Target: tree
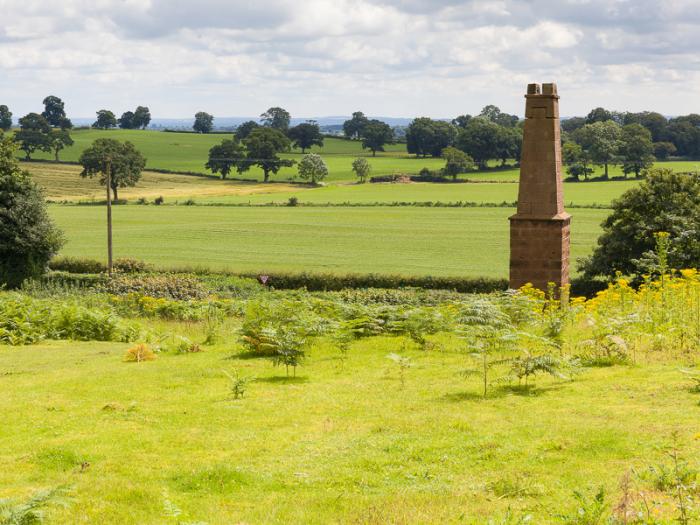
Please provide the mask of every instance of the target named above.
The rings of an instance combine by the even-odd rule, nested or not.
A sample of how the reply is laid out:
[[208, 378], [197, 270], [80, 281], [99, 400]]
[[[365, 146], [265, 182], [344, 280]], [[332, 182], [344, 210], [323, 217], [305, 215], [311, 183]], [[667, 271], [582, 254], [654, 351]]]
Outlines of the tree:
[[651, 167], [654, 161], [653, 150], [653, 146], [651, 138], [651, 132], [640, 124], [629, 124], [622, 127], [620, 142], [620, 155], [622, 159], [622, 170], [626, 177], [631, 172], [638, 178], [642, 170]]
[[133, 129], [136, 127], [134, 123], [134, 113], [130, 111], [125, 111], [122, 115], [118, 120], [118, 124], [120, 128], [125, 129]]
[[369, 119], [365, 116], [363, 112], [352, 112], [352, 118], [343, 122], [343, 129], [345, 137], [352, 139], [359, 139], [362, 135], [364, 128], [369, 123]]
[[655, 112], [644, 111], [639, 113], [632, 113], [628, 112], [623, 115], [623, 125], [634, 124], [640, 124], [650, 131], [652, 137], [652, 141], [660, 141], [669, 122], [667, 118], [659, 113]]
[[613, 163], [618, 152], [620, 144], [621, 128], [618, 124], [611, 120], [605, 121], [597, 121], [591, 124], [587, 124], [572, 134], [574, 140], [582, 146], [584, 150], [588, 152], [595, 163], [604, 167], [604, 177], [607, 179], [609, 175], [609, 164]]
[[232, 139], [225, 139], [218, 145], [213, 146], [209, 151], [208, 161], [205, 167], [215, 173], [219, 173], [224, 180], [231, 172], [235, 168], [240, 172], [244, 171], [246, 163], [245, 158], [245, 149], [236, 136]]
[[514, 127], [518, 122], [520, 118], [516, 115], [512, 115], [502, 112], [496, 105], [487, 105], [482, 110], [479, 116], [504, 127]]
[[367, 123], [362, 132], [362, 148], [371, 150], [374, 157], [377, 151], [384, 151], [384, 145], [392, 143], [394, 138], [393, 131], [389, 125], [381, 121], [373, 119]]
[[474, 168], [474, 160], [462, 151], [456, 148], [450, 146], [443, 149], [442, 156], [445, 159], [446, 163], [444, 170], [445, 174], [452, 177], [455, 181], [458, 175]]
[[14, 140], [20, 144], [20, 149], [24, 151], [27, 160], [30, 160], [32, 154], [36, 151], [51, 151], [51, 146], [50, 139], [51, 127], [47, 120], [41, 115], [36, 113], [30, 113], [19, 119], [20, 130], [15, 133]]
[[151, 119], [150, 111], [148, 107], [138, 106], [134, 112], [133, 121], [133, 129], [146, 129], [150, 123]]
[[485, 169], [489, 159], [500, 158], [501, 151], [499, 148], [501, 132], [501, 127], [487, 119], [479, 117], [470, 120], [466, 127], [460, 130], [456, 142], [456, 147], [471, 156], [481, 169]]
[[59, 98], [55, 96], [48, 96], [43, 101], [45, 109], [41, 114], [52, 127], [59, 127], [62, 129], [68, 129], [72, 128], [72, 123], [66, 116], [64, 106], [64, 102]]
[[355, 159], [352, 164], [352, 171], [354, 172], [360, 183], [365, 183], [367, 178], [371, 171], [371, 167], [368, 161], [364, 157], [360, 157]]
[[107, 178], [107, 170], [110, 169], [110, 179], [114, 200], [118, 200], [118, 188], [131, 187], [136, 185], [146, 164], [146, 160], [130, 141], [122, 142], [114, 139], [101, 138], [95, 140], [92, 145], [81, 153], [79, 161], [83, 168], [80, 176], [90, 178], [100, 175], [100, 184], [105, 185]]
[[302, 150], [302, 154], [305, 153], [305, 150], [310, 148], [314, 145], [321, 147], [323, 146], [323, 137], [321, 134], [318, 124], [314, 121], [309, 121], [290, 128], [287, 134], [289, 138], [293, 141], [293, 146]]
[[299, 177], [304, 180], [309, 180], [314, 184], [324, 179], [328, 174], [328, 168], [320, 155], [312, 153], [310, 154], [304, 155], [299, 163], [298, 168]]
[[280, 107], [271, 107], [264, 113], [260, 115], [263, 125], [284, 132], [288, 130], [291, 118], [289, 112]]
[[465, 128], [469, 122], [470, 122], [473, 117], [469, 114], [465, 114], [457, 117], [450, 122], [455, 126], [459, 128]]
[[209, 114], [205, 112], [197, 112], [195, 115], [195, 120], [193, 126], [194, 131], [201, 133], [209, 133], [212, 131], [213, 127], [214, 116]]
[[33, 181], [29, 173], [21, 170], [15, 155], [15, 145], [9, 137], [0, 137], [0, 284], [13, 288], [20, 286], [28, 278], [40, 276], [46, 269], [49, 261], [59, 250], [63, 244], [62, 234], [54, 225], [48, 214], [42, 193]]
[[416, 155], [425, 157], [429, 155], [435, 157], [439, 157], [444, 149], [453, 144], [456, 137], [457, 132], [454, 126], [447, 122], [434, 120], [426, 117], [414, 119], [408, 127], [406, 131], [407, 151]]
[[573, 117], [569, 118], [561, 119], [561, 130], [569, 133], [573, 132], [581, 127], [586, 124], [586, 119], [582, 117]]
[[597, 107], [590, 111], [586, 118], [586, 123], [591, 124], [597, 122], [603, 122], [613, 120], [613, 113], [601, 107]]
[[254, 165], [260, 166], [264, 173], [264, 182], [268, 182], [270, 174], [275, 174], [283, 167], [288, 167], [293, 166], [294, 161], [286, 159], [282, 159], [278, 157], [278, 153], [289, 152], [291, 144], [290, 141], [280, 130], [270, 127], [258, 127], [252, 131], [244, 141], [247, 151], [247, 161], [239, 167], [239, 171], [245, 171]]
[[253, 129], [260, 127], [259, 124], [254, 121], [248, 121], [241, 124], [236, 128], [235, 135], [241, 141], [248, 137], [248, 136]]
[[0, 130], [5, 131], [9, 131], [12, 126], [12, 114], [6, 105], [0, 105]]
[[591, 160], [587, 152], [585, 152], [581, 146], [574, 142], [565, 142], [562, 147], [562, 159], [566, 167], [567, 174], [574, 177], [579, 180], [582, 175], [586, 181], [593, 172], [593, 170], [590, 166]]
[[655, 157], [660, 160], [666, 160], [669, 156], [673, 156], [678, 152], [674, 144], [670, 142], [653, 142], [654, 153]]
[[681, 117], [670, 120], [664, 134], [664, 139], [673, 143], [677, 149], [678, 154], [682, 156], [688, 156], [693, 157], [700, 156], [700, 128], [689, 119]]
[[668, 262], [671, 267], [679, 269], [700, 267], [700, 179], [691, 174], [677, 173], [670, 169], [652, 168], [645, 172], [646, 179], [635, 187], [627, 191], [613, 203], [613, 212], [602, 224], [603, 232], [591, 257], [583, 261], [581, 267], [587, 277], [613, 276], [619, 271], [627, 275], [644, 272], [645, 268], [640, 265], [640, 260], [655, 248], [654, 233], [669, 232]]
[[109, 110], [103, 109], [96, 112], [97, 117], [96, 121], [92, 125], [92, 127], [98, 129], [109, 129], [117, 126], [117, 120], [115, 114]]
[[498, 156], [501, 160], [502, 166], [506, 165], [508, 159], [514, 159], [519, 160], [521, 154], [523, 135], [523, 130], [519, 127], [510, 127], [500, 126], [497, 136], [497, 142]]
[[55, 161], [59, 162], [59, 152], [64, 148], [72, 146], [74, 142], [70, 135], [69, 131], [64, 129], [60, 129], [56, 130], [52, 130], [49, 136], [49, 146], [55, 157]]

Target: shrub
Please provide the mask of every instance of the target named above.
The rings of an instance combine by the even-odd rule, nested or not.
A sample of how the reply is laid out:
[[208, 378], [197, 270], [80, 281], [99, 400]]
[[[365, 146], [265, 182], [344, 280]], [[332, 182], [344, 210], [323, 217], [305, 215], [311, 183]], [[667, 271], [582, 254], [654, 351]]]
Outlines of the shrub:
[[127, 350], [124, 360], [126, 362], [136, 362], [151, 361], [157, 358], [156, 354], [145, 344], [139, 344]]
[[60, 271], [79, 274], [93, 274], [105, 272], [107, 269], [105, 264], [97, 260], [88, 258], [76, 257], [59, 257], [51, 260], [49, 264], [49, 268], [54, 271]]
[[114, 270], [125, 273], [137, 273], [144, 272], [149, 269], [149, 265], [143, 261], [135, 259], [129, 258], [119, 258], [114, 261], [113, 266]]
[[51, 258], [57, 253], [63, 243], [62, 234], [55, 226], [48, 214], [42, 192], [34, 182], [29, 173], [21, 170], [15, 156], [16, 148], [11, 138], [0, 136], [0, 286], [4, 285], [13, 288], [19, 287], [26, 279], [43, 275]]
[[154, 204], [157, 205], [162, 205], [164, 202], [164, 198], [161, 196], [158, 197], [154, 199]]
[[298, 206], [298, 198], [295, 196], [293, 196], [289, 198], [287, 204], [288, 207], [294, 207]]
[[136, 276], [116, 274], [112, 279], [99, 283], [98, 290], [115, 295], [123, 295], [135, 293], [152, 297], [179, 300], [202, 299], [208, 296], [208, 292], [199, 280], [191, 276], [187, 276], [171, 274], [147, 274]]
[[[495, 291], [504, 291], [508, 289], [508, 283], [507, 279], [418, 276], [412, 276], [377, 274], [341, 274], [319, 273], [281, 273], [269, 273], [268, 285], [278, 289], [294, 289], [305, 288], [310, 291], [336, 291], [351, 288], [383, 288], [390, 289], [415, 287], [419, 288], [451, 290], [462, 293], [489, 293]], [[257, 276], [249, 273], [246, 277], [254, 278]]]
[[54, 311], [51, 320], [52, 338], [87, 341], [91, 340], [100, 341], [114, 341], [122, 338], [119, 321], [111, 311], [106, 310], [90, 309], [83, 306], [69, 305]]

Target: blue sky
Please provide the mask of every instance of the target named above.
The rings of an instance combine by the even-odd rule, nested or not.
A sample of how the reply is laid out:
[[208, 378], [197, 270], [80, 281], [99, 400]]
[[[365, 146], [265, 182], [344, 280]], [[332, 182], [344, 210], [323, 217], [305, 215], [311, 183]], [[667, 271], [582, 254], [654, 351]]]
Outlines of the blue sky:
[[557, 81], [564, 115], [583, 114], [595, 106], [634, 111], [649, 109], [670, 115], [700, 111], [700, 0], [631, 1], [603, 0], [452, 1], [448, 0], [257, 0], [63, 0], [59, 1], [0, 0], [0, 104], [7, 104], [16, 116], [40, 109], [43, 97], [51, 93], [64, 99], [70, 117], [91, 117], [97, 109], [107, 108], [119, 113], [140, 104], [149, 106], [154, 117], [188, 117], [201, 110], [220, 116], [254, 116], [273, 104], [285, 107], [296, 117], [346, 115], [359, 109], [370, 115], [451, 117], [464, 113], [475, 113], [490, 102], [509, 112], [521, 114], [526, 83]]

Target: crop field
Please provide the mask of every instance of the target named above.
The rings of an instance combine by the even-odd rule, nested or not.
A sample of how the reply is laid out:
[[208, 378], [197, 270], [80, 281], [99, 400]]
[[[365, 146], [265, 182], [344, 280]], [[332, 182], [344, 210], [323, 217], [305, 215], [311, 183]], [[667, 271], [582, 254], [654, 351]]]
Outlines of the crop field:
[[[286, 203], [290, 197], [297, 197], [301, 203], [322, 204], [352, 204], [414, 202], [468, 202], [494, 204], [512, 203], [517, 200], [517, 182], [431, 183], [409, 183], [405, 184], [385, 183], [374, 184], [338, 183], [316, 188], [299, 184], [265, 184], [186, 175], [145, 172], [136, 187], [119, 189], [120, 198], [132, 200], [162, 196], [169, 202], [192, 199], [199, 203], [224, 203], [249, 204]], [[43, 187], [49, 199], [71, 201], [104, 199], [103, 191], [96, 179], [84, 179], [79, 176], [80, 167], [66, 164], [26, 163], [22, 166], [29, 170], [38, 184]], [[577, 206], [606, 205], [639, 182], [631, 180], [581, 183], [565, 183], [565, 202]]]
[[[236, 271], [317, 271], [427, 275], [505, 277], [508, 269], [508, 216], [514, 213], [513, 208], [326, 207], [322, 208], [187, 206], [118, 206], [113, 209], [115, 256], [136, 258], [165, 267], [199, 266]], [[50, 213], [65, 232], [67, 241], [61, 255], [105, 258], [105, 214], [103, 206], [72, 206], [50, 205]], [[572, 216], [572, 261], [590, 252], [599, 233], [599, 224], [607, 214], [607, 210], [577, 209]]]

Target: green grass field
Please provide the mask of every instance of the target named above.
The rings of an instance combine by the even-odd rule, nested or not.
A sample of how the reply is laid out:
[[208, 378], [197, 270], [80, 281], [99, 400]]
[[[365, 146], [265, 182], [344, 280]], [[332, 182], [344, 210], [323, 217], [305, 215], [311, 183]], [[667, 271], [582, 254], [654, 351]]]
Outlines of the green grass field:
[[[300, 202], [317, 204], [419, 202], [444, 202], [511, 203], [517, 201], [517, 183], [466, 183], [456, 184], [420, 183], [398, 184], [389, 183], [371, 184], [335, 184], [314, 188], [304, 185], [250, 183], [212, 178], [173, 174], [164, 174], [146, 171], [135, 188], [124, 188], [120, 190], [120, 198], [132, 200], [162, 196], [169, 202], [193, 199], [198, 203], [249, 203], [253, 204], [284, 203], [294, 195]], [[38, 184], [43, 187], [48, 198], [54, 200], [78, 201], [104, 198], [104, 191], [95, 179], [84, 179], [79, 176], [80, 166], [62, 164], [26, 163], [22, 166], [29, 170]], [[639, 182], [630, 180], [582, 183], [565, 183], [565, 201], [580, 206], [605, 205]]]
[[[95, 139], [103, 137], [132, 141], [147, 159], [147, 168], [208, 173], [204, 166], [208, 157], [208, 152], [211, 147], [230, 135], [217, 134], [171, 133], [152, 131], [126, 130], [76, 130], [71, 133], [76, 145], [61, 152], [61, 161], [77, 161], [82, 151], [91, 145]], [[359, 156], [367, 157], [375, 175], [398, 173], [417, 173], [423, 166], [435, 170], [445, 163], [440, 159], [417, 159], [407, 154], [403, 144], [390, 145], [386, 147], [387, 152], [379, 153], [373, 158], [370, 151], [362, 149], [359, 142], [331, 138], [326, 140], [323, 148], [314, 147], [311, 151], [321, 153], [330, 170], [328, 180], [346, 180], [354, 178], [351, 168], [352, 161]], [[273, 176], [273, 180], [286, 180], [296, 175], [296, 167], [282, 169], [277, 175]], [[233, 176], [245, 178], [262, 179], [262, 173], [257, 167], [243, 174]], [[282, 156], [299, 161], [301, 157], [300, 149]], [[52, 159], [51, 154], [37, 153], [32, 157], [39, 159]]]
[[[204, 166], [211, 146], [230, 136], [221, 134], [171, 133], [152, 131], [128, 130], [92, 130], [80, 129], [71, 132], [76, 145], [61, 152], [61, 159], [65, 161], [77, 161], [82, 151], [98, 138], [105, 137], [132, 141], [147, 159], [147, 168], [208, 173]], [[444, 163], [441, 159], [425, 158], [416, 158], [406, 152], [405, 144], [388, 145], [385, 152], [378, 153], [376, 157], [372, 157], [370, 152], [362, 149], [359, 142], [332, 138], [326, 138], [324, 148], [314, 147], [311, 151], [322, 154], [329, 169], [328, 181], [339, 181], [355, 179], [351, 169], [351, 162], [358, 156], [367, 157], [372, 167], [372, 175], [383, 175], [397, 173], [415, 174], [425, 167], [433, 170], [442, 168]], [[469, 178], [480, 180], [517, 180], [519, 172], [515, 169], [501, 171], [475, 172], [468, 175]], [[700, 171], [700, 162], [673, 162], [674, 169], [685, 171]], [[282, 169], [273, 180], [287, 180], [296, 175], [296, 167]], [[245, 178], [262, 179], [262, 172], [256, 168], [240, 176]], [[33, 156], [38, 159], [53, 159], [50, 154], [38, 152]], [[298, 161], [301, 157], [301, 152], [298, 150], [285, 156]], [[613, 166], [611, 170], [611, 176], [618, 176], [622, 175], [619, 167]], [[596, 174], [600, 174], [601, 170], [597, 169]]]
[[[133, 257], [165, 267], [199, 265], [235, 271], [318, 271], [428, 275], [505, 277], [508, 271], [508, 216], [515, 212], [510, 208], [423, 208], [409, 207], [257, 208], [193, 206], [164, 207], [148, 206], [120, 206], [114, 208], [114, 244], [116, 257]], [[105, 259], [105, 211], [103, 206], [70, 206], [50, 205], [50, 213], [66, 233], [67, 242], [61, 254]], [[599, 233], [599, 224], [607, 214], [607, 210], [573, 209], [572, 236], [572, 260], [589, 254]]]
[[[39, 488], [69, 485], [73, 495], [71, 506], [49, 508], [49, 523], [93, 524], [238, 523], [291, 524], [486, 524], [489, 518], [504, 519], [508, 509], [534, 515], [533, 524], [556, 524], [556, 513], [576, 513], [575, 489], [589, 495], [603, 485], [610, 508], [618, 502], [620, 482], [631, 468], [641, 473], [651, 465], [669, 462], [661, 449], [677, 430], [684, 458], [698, 458], [697, 394], [692, 394], [675, 361], [588, 369], [573, 382], [538, 377], [534, 391], [495, 387], [487, 400], [480, 398], [478, 377], [465, 378], [458, 372], [471, 364], [463, 352], [419, 351], [409, 339], [381, 337], [355, 341], [344, 364], [332, 344], [316, 343], [294, 381], [285, 379], [283, 370], [273, 368], [267, 360], [236, 358], [236, 344], [227, 343], [190, 355], [162, 354], [155, 362], [123, 363], [127, 343], [49, 342], [27, 347], [0, 346], [0, 379], [4, 394], [0, 398], [0, 483], [3, 497], [25, 499]], [[233, 400], [225, 372], [237, 369], [243, 376], [255, 378], [243, 399]], [[201, 327], [150, 321], [150, 326], [202, 338]], [[413, 360], [402, 387], [397, 366], [386, 355], [396, 351]], [[166, 517], [166, 500], [183, 510], [178, 520]], [[664, 515], [671, 516], [673, 507], [667, 504]]]

